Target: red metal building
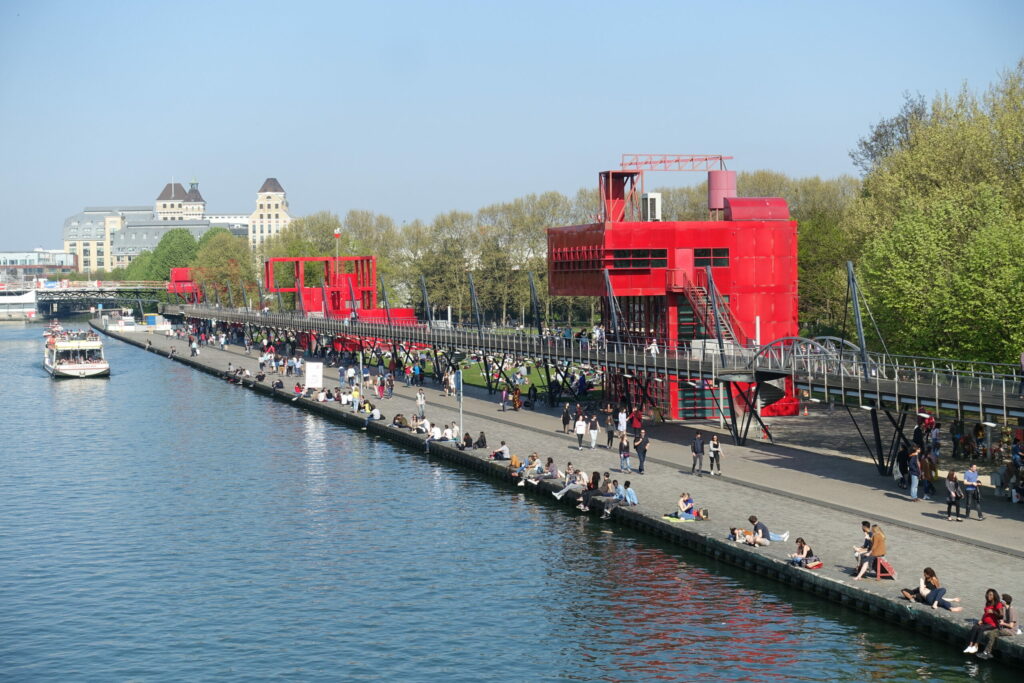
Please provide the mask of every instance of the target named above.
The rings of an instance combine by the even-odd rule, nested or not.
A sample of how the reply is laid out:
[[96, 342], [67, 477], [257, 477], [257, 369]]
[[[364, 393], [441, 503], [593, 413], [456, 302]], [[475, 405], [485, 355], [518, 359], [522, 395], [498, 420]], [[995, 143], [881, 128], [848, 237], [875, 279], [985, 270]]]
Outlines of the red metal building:
[[[296, 295], [296, 302], [303, 312], [319, 314], [332, 318], [350, 318], [355, 317], [364, 322], [388, 322], [388, 314], [392, 324], [414, 324], [416, 320], [413, 308], [382, 309], [377, 307], [377, 286], [376, 259], [373, 255], [352, 257], [284, 257], [267, 259], [264, 264], [264, 281], [267, 292], [292, 293]], [[313, 274], [311, 279], [321, 284], [307, 285], [307, 265]], [[278, 283], [277, 277], [283, 269], [289, 274], [284, 282]]]
[[[647, 345], [656, 340], [662, 352], [694, 353], [717, 338], [710, 313], [707, 266], [718, 292], [724, 342], [728, 348], [749, 347], [798, 333], [797, 225], [782, 198], [735, 198], [735, 172], [703, 168], [709, 171], [709, 221], [661, 222], [657, 197], [642, 194], [643, 167], [664, 169], [665, 157], [657, 157], [655, 167], [649, 159], [627, 163], [624, 156], [624, 169], [600, 173], [603, 220], [594, 224], [549, 228], [548, 235], [549, 292], [554, 295], [607, 297], [604, 269], [619, 307], [619, 340]], [[655, 383], [646, 378], [613, 374], [608, 380], [614, 393], [642, 405], [653, 400], [672, 418], [709, 417], [714, 411], [713, 390], [697, 378], [663, 376]], [[797, 406], [790, 387], [786, 398], [763, 410], [763, 414], [795, 414]], [[710, 164], [721, 156], [671, 158]], [[605, 327], [610, 329], [610, 313], [606, 297], [603, 306]]]

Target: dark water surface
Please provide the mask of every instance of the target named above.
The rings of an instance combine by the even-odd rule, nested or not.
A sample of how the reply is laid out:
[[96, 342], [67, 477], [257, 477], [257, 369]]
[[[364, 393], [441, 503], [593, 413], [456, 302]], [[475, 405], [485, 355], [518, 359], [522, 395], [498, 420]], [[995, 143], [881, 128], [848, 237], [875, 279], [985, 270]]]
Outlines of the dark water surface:
[[0, 423], [0, 674], [3, 680], [149, 680], [248, 679], [434, 681], [514, 680], [949, 680], [1016, 681], [1018, 672], [976, 664], [949, 647], [623, 530], [493, 485], [468, 474], [109, 339], [106, 346], [114, 375], [108, 380], [51, 380], [41, 368], [41, 327], [0, 327], [5, 413]]

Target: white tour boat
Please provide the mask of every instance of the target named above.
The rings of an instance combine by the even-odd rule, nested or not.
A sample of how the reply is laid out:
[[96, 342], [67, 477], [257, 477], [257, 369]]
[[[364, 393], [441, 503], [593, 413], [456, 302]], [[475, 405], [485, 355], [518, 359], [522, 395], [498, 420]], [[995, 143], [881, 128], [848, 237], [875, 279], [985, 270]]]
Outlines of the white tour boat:
[[44, 368], [55, 378], [79, 378], [107, 376], [110, 372], [109, 363], [104, 357], [102, 342], [95, 333], [77, 333], [54, 335], [47, 339], [44, 352]]

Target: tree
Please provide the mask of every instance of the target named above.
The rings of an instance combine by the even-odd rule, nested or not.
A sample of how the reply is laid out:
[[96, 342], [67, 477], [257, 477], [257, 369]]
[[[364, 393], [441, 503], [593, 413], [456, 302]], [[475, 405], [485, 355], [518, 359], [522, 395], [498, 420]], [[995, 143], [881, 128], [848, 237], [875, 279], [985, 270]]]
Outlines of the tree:
[[924, 97], [919, 93], [915, 96], [904, 92], [904, 103], [899, 113], [892, 117], [884, 118], [872, 128], [870, 134], [859, 139], [855, 148], [848, 153], [856, 167], [867, 173], [874, 169], [878, 163], [906, 145], [910, 140], [913, 127], [927, 120], [928, 110]]
[[189, 229], [177, 228], [168, 231], [161, 239], [157, 246], [153, 251], [149, 268], [151, 276], [149, 279], [160, 280], [169, 280], [171, 268], [186, 267], [196, 258], [197, 244]]
[[910, 123], [908, 137], [887, 155], [876, 160], [864, 180], [863, 192], [851, 205], [847, 227], [851, 240], [864, 246], [859, 266], [866, 295], [890, 352], [920, 355], [953, 355], [967, 359], [1013, 362], [1024, 342], [1015, 329], [1020, 316], [1006, 306], [1020, 290], [1020, 236], [1024, 231], [1024, 59], [980, 98], [965, 87], [955, 96], [942, 93], [932, 100], [927, 116]]
[[159, 279], [154, 273], [153, 260], [153, 252], [148, 250], [142, 252], [132, 260], [125, 270], [125, 279], [136, 281], [154, 280]]
[[207, 244], [210, 240], [218, 235], [225, 234], [231, 235], [231, 232], [227, 229], [219, 226], [210, 228], [201, 235], [197, 242], [197, 250], [200, 249]]
[[204, 286], [209, 296], [213, 296], [213, 289], [220, 293], [222, 300], [230, 285], [233, 293], [243, 294], [239, 291], [243, 287], [251, 293], [252, 287], [256, 280], [254, 261], [247, 240], [243, 237], [237, 237], [226, 231], [213, 235], [198, 251], [192, 265], [194, 271], [193, 276], [196, 282]]

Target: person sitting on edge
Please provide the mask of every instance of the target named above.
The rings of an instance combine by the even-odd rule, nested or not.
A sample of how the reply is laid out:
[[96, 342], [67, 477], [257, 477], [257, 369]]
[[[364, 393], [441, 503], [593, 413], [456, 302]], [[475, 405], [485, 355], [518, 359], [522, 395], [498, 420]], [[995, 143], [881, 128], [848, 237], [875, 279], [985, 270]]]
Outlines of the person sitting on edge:
[[266, 375], [265, 373], [261, 368], [255, 376], [256, 381], [261, 382], [265, 381]]
[[[611, 500], [605, 501], [601, 518], [605, 520], [609, 519], [614, 509], [626, 501], [626, 489], [616, 480], [612, 480], [613, 494]], [[626, 482], [627, 487], [630, 482]]]
[[424, 416], [417, 424], [415, 431], [416, 433], [425, 434], [430, 434], [431, 429], [431, 425], [428, 419]]
[[625, 501], [627, 505], [632, 506], [636, 506], [639, 504], [637, 495], [634, 489], [631, 488], [631, 482], [627, 480], [624, 484], [624, 489]]
[[442, 431], [441, 440], [448, 441], [455, 441], [453, 431], [450, 425], [446, 424], [444, 429]]
[[868, 521], [862, 521], [861, 526], [864, 539], [861, 545], [853, 547], [854, 555], [854, 560], [858, 562], [861, 560], [861, 556], [869, 552], [871, 548], [871, 523]]
[[795, 542], [796, 544], [796, 552], [789, 555], [789, 562], [795, 566], [807, 567], [810, 565], [820, 565], [820, 559], [814, 555], [812, 548], [807, 544], [802, 537], [798, 537]]
[[666, 514], [665, 517], [676, 519], [688, 520], [692, 521], [696, 519], [696, 509], [694, 501], [688, 492], [682, 492], [677, 502], [677, 508], [674, 512]]
[[490, 458], [496, 460], [509, 460], [511, 456], [509, 447], [506, 444], [504, 440], [502, 440], [498, 449], [490, 454]]
[[276, 390], [283, 390], [284, 386], [282, 381], [278, 378], [277, 377], [272, 384], [272, 388]]
[[951, 603], [960, 601], [960, 598], [945, 598], [946, 588], [942, 587], [933, 569], [925, 566], [917, 588], [910, 589], [906, 588], [901, 590], [901, 596], [912, 602], [921, 602], [935, 609], [939, 607], [955, 612], [961, 611], [962, 607], [953, 607]]
[[[603, 475], [603, 480], [597, 488], [592, 488], [583, 493], [581, 504], [577, 505], [578, 509], [584, 512], [589, 512], [590, 504], [596, 497], [609, 498], [615, 495], [614, 486], [609, 473], [605, 472]], [[598, 477], [595, 471], [595, 479]]]
[[300, 383], [296, 383], [293, 389], [293, 391], [297, 396], [303, 394], [304, 390], [301, 384]]
[[551, 495], [560, 500], [566, 493], [571, 492], [581, 493], [586, 490], [587, 480], [587, 474], [582, 470], [576, 470], [571, 463], [568, 463], [565, 475], [565, 487]]
[[992, 652], [996, 639], [1000, 637], [1009, 637], [1020, 634], [1019, 624], [1015, 608], [1012, 607], [1012, 596], [1005, 593], [1001, 595], [1004, 608], [1001, 616], [997, 621], [997, 628], [985, 631], [981, 638], [985, 643], [985, 649], [976, 656], [982, 659], [992, 659]]
[[559, 478], [559, 472], [553, 458], [548, 457], [543, 467], [539, 473], [527, 477], [526, 481], [534, 485], [538, 484], [541, 479], [555, 479]]
[[876, 524], [871, 527], [871, 549], [865, 554], [861, 554], [861, 564], [857, 573], [853, 578], [858, 581], [863, 578], [864, 574], [868, 571], [869, 567], [875, 571], [877, 579], [878, 562], [886, 555], [886, 537], [879, 526]]
[[997, 629], [999, 624], [1004, 621], [1004, 606], [1000, 599], [999, 593], [994, 589], [990, 588], [985, 592], [985, 604], [982, 618], [972, 627], [969, 636], [969, 643], [962, 653], [971, 654], [978, 652], [981, 641], [986, 632]]
[[396, 414], [393, 418], [392, 422], [389, 426], [402, 429], [408, 428], [408, 422], [403, 414]]
[[784, 542], [788, 540], [789, 536], [788, 530], [782, 534], [775, 534], [771, 533], [765, 524], [759, 521], [756, 515], [752, 515], [747, 519], [751, 525], [753, 530], [746, 540], [748, 545], [757, 546], [769, 546], [771, 541], [778, 542]]
[[464, 436], [459, 450], [473, 450], [474, 444], [471, 434], [467, 432]]
[[483, 449], [487, 448], [487, 443], [485, 435], [482, 430], [473, 445], [473, 449]]
[[370, 409], [366, 418], [363, 425], [362, 430], [366, 430], [370, 421], [373, 420], [383, 420], [384, 418], [379, 408], [371, 404]]
[[528, 477], [535, 476], [544, 470], [538, 454], [535, 452], [530, 454], [525, 462], [515, 471], [511, 473], [513, 477], [518, 477], [519, 480], [517, 485], [521, 487], [525, 485], [525, 481]]

